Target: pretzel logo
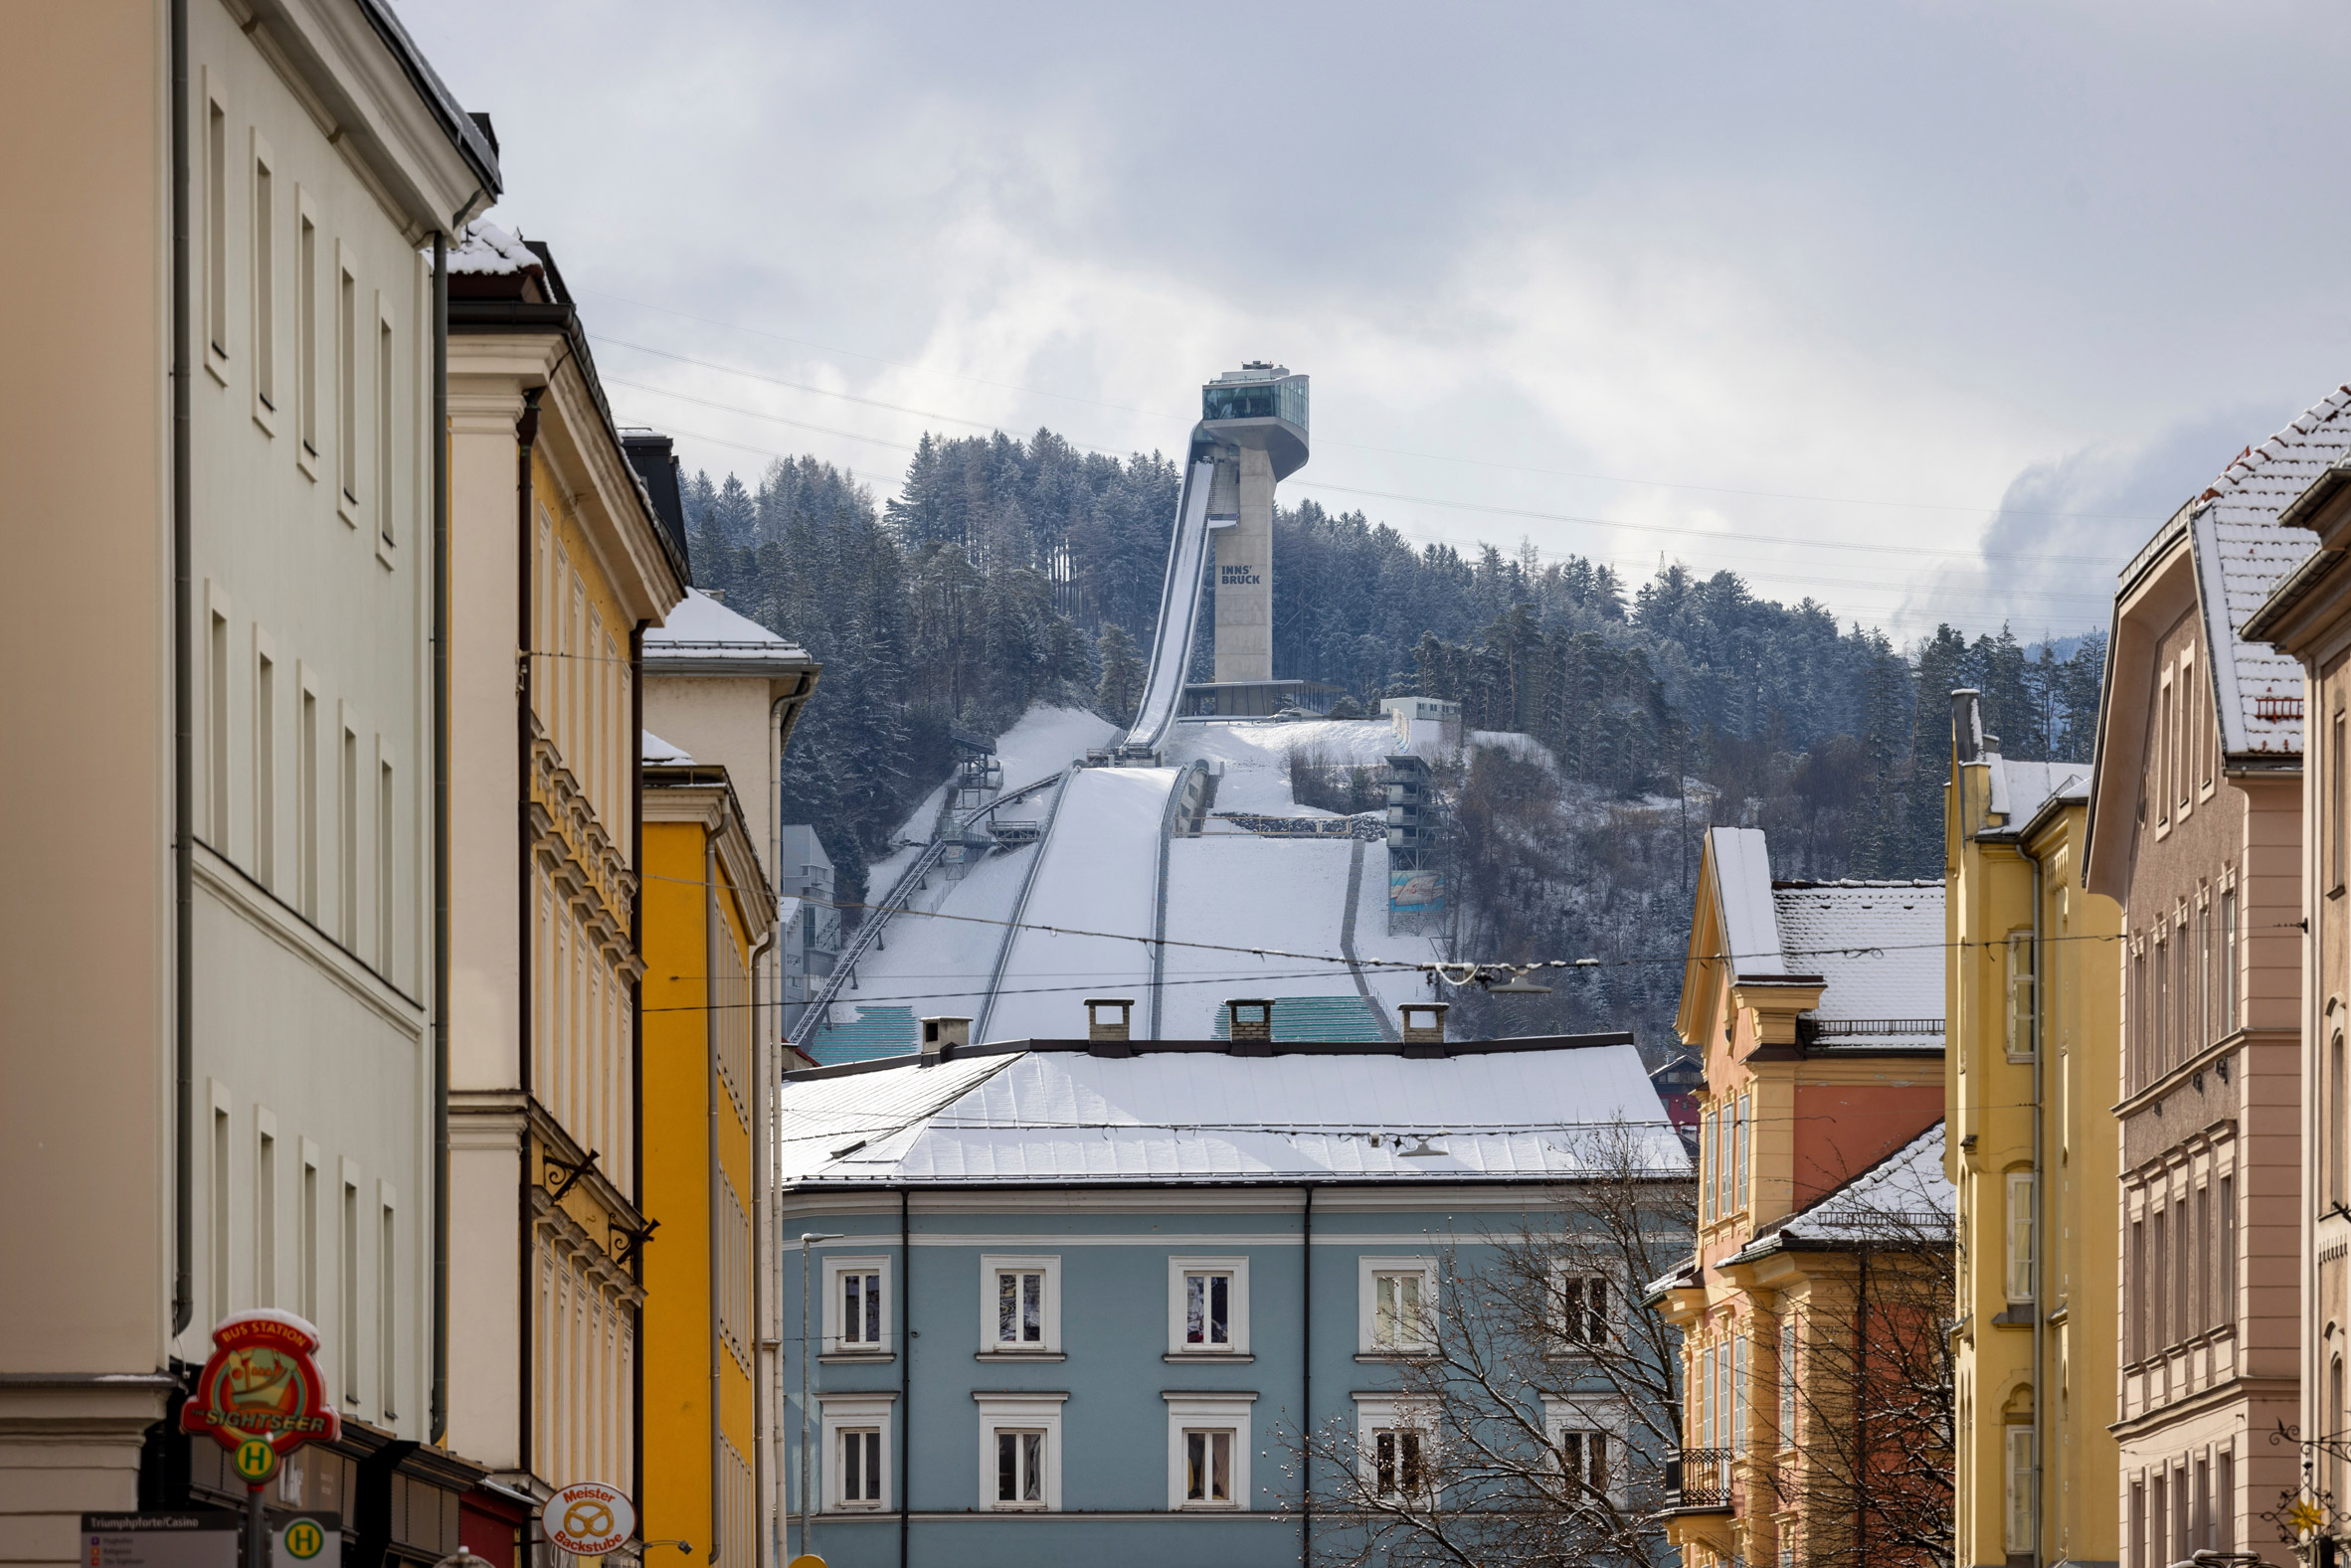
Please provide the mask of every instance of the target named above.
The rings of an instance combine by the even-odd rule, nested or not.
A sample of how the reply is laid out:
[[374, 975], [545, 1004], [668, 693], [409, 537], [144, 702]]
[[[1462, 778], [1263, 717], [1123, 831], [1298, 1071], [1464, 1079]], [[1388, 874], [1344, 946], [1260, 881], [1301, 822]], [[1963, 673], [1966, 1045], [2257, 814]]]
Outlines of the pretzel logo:
[[628, 1497], [616, 1487], [596, 1482], [580, 1482], [559, 1489], [543, 1507], [542, 1514], [549, 1542], [565, 1553], [576, 1556], [599, 1556], [616, 1550], [628, 1542], [636, 1528], [636, 1515]]
[[611, 1532], [614, 1521], [611, 1507], [600, 1498], [584, 1497], [572, 1501], [565, 1511], [563, 1518], [563, 1528], [566, 1534], [585, 1537], [599, 1537]]

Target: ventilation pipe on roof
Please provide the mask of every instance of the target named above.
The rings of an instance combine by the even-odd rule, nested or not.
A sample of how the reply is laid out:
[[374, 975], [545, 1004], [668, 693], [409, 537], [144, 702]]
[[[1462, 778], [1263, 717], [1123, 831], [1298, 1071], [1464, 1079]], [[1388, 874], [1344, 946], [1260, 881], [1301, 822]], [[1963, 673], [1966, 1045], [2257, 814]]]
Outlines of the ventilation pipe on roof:
[[921, 1066], [932, 1066], [944, 1059], [953, 1047], [969, 1047], [972, 1019], [968, 1017], [936, 1016], [923, 1018], [921, 1022]]
[[1965, 765], [1980, 761], [1985, 751], [1979, 690], [1962, 688], [1950, 692], [1954, 762]]

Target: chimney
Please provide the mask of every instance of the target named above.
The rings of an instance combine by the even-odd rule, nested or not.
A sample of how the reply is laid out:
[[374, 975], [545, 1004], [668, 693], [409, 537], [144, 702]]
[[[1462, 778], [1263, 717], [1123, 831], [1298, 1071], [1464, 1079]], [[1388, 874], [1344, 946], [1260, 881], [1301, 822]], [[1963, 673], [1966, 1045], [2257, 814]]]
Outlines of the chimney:
[[953, 1048], [969, 1047], [972, 1018], [955, 1016], [936, 1016], [921, 1019], [921, 1066], [932, 1066], [947, 1058]]
[[1132, 998], [1087, 998], [1084, 1003], [1088, 1011], [1088, 1041], [1097, 1048], [1090, 1054], [1124, 1057], [1132, 1054], [1127, 1045], [1131, 1038]]
[[1271, 1056], [1273, 1000], [1267, 999], [1229, 999], [1226, 1003], [1231, 1054], [1242, 1056]]
[[1980, 761], [1984, 753], [1984, 739], [1979, 690], [1962, 688], [1950, 692], [1952, 727], [1953, 761], [1963, 765]]
[[1450, 1004], [1438, 1002], [1409, 1002], [1399, 1004], [1403, 1055], [1417, 1057], [1442, 1056], [1445, 1039], [1445, 1019]]

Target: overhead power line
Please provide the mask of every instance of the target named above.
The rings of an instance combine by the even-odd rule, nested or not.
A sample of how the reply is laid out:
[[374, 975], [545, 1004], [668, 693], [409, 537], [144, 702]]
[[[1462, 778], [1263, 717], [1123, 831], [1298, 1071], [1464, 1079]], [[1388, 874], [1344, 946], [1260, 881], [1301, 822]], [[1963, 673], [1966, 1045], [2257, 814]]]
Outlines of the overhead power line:
[[[2162, 520], [2139, 513], [2022, 507], [1846, 496], [1670, 480], [1510, 462], [1352, 441], [1323, 435], [1318, 444], [1378, 454], [1620, 485], [1838, 505], [1961, 513], [2141, 522], [2151, 526]], [[1188, 427], [1195, 416], [1061, 393], [826, 345], [591, 289], [579, 291], [734, 332], [874, 363], [922, 375], [936, 376], [1019, 394], [1132, 414]], [[997, 430], [1002, 422], [986, 422], [878, 401], [599, 335], [597, 340], [703, 368], [861, 404], [959, 424]]]

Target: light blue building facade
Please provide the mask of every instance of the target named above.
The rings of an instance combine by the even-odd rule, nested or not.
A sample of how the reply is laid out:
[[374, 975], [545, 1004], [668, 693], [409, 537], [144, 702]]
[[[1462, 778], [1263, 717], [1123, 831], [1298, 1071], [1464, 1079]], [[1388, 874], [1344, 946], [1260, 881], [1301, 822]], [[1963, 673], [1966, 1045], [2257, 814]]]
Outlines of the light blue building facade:
[[[1225, 1042], [1029, 1041], [974, 1048], [929, 1019], [947, 1038], [921, 1055], [788, 1074], [778, 1124], [783, 1258], [786, 1558], [811, 1549], [841, 1568], [902, 1564], [1291, 1564], [1346, 1520], [1312, 1517], [1298, 1440], [1302, 1426], [1355, 1446], [1364, 1467], [1414, 1464], [1430, 1416], [1399, 1397], [1399, 1372], [1446, 1310], [1446, 1280], [1475, 1267], [1490, 1238], [1557, 1222], [1559, 1187], [1576, 1179], [1575, 1133], [1599, 1126], [1634, 1128], [1665, 1173], [1688, 1164], [1628, 1035], [1448, 1043], [1424, 1037], [1395, 1044]], [[798, 1338], [804, 1281], [809, 1300], [809, 1355]], [[1588, 1400], [1557, 1420], [1592, 1421]]]

